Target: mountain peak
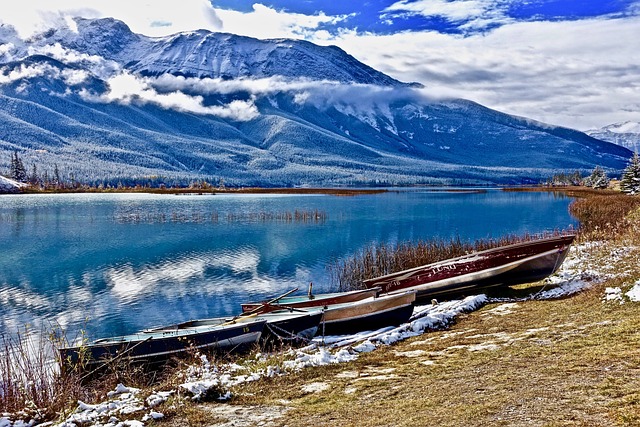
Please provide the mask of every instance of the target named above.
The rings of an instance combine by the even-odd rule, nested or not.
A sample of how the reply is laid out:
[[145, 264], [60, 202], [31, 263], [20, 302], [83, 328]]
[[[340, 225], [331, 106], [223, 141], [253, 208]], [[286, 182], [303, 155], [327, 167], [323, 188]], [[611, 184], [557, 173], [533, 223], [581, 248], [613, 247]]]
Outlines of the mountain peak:
[[270, 39], [262, 40], [244, 36], [200, 30], [178, 33], [169, 36], [154, 38], [133, 33], [126, 24], [113, 18], [91, 19], [76, 18], [77, 30], [61, 29], [43, 35], [40, 44], [50, 44], [59, 43], [65, 47], [114, 61], [134, 73], [145, 75], [171, 74], [204, 78], [264, 78], [276, 76], [295, 79], [328, 80], [344, 83], [353, 83], [395, 87], [409, 86], [362, 63], [336, 46], [323, 47], [303, 40], [287, 39]]
[[640, 123], [631, 121], [628, 121], [611, 124], [598, 129], [593, 129], [586, 131], [587, 134], [595, 138], [622, 146], [634, 151], [638, 151], [640, 148]]
[[[10, 152], [17, 149], [24, 161], [52, 174], [52, 165], [59, 165], [61, 172], [76, 181], [106, 184], [117, 178], [145, 181], [148, 177], [180, 183], [194, 179], [223, 180], [231, 185], [382, 185], [428, 183], [534, 183], [559, 171], [591, 171], [596, 164], [614, 172], [623, 169], [631, 154], [627, 149], [589, 137], [583, 133], [504, 114], [464, 99], [430, 103], [408, 85], [366, 66], [337, 46], [323, 47], [305, 41], [286, 39], [261, 40], [230, 34], [198, 30], [154, 38], [133, 33], [123, 22], [113, 19], [78, 19], [75, 26], [53, 29], [9, 49], [0, 62], [0, 169], [7, 169]], [[12, 37], [10, 29], [0, 30], [0, 36]]]

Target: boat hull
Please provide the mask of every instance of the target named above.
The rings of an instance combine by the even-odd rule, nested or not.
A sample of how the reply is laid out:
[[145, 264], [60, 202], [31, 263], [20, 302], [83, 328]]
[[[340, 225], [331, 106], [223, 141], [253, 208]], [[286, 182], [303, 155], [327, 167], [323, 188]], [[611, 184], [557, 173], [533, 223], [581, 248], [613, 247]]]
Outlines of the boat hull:
[[149, 329], [148, 332], [168, 331], [188, 328], [212, 326], [222, 322], [231, 323], [237, 323], [250, 322], [258, 320], [262, 320], [266, 322], [260, 341], [285, 340], [302, 340], [312, 338], [315, 334], [323, 316], [323, 312], [319, 310], [310, 312], [290, 309], [258, 314], [242, 315], [232, 318], [216, 318], [193, 320], [173, 325], [157, 328]]
[[324, 314], [324, 318], [320, 325], [317, 335], [338, 335], [351, 334], [368, 330], [374, 330], [389, 326], [397, 326], [408, 321], [413, 312], [413, 306], [416, 295], [416, 291], [409, 291], [391, 295], [374, 297], [352, 303], [339, 304], [326, 307]]
[[180, 329], [158, 329], [145, 331], [135, 334], [108, 339], [98, 340], [84, 346], [62, 348], [58, 349], [64, 369], [79, 367], [83, 370], [90, 370], [106, 364], [117, 359], [124, 359], [128, 361], [153, 363], [165, 361], [172, 357], [180, 357], [197, 350], [205, 350], [227, 352], [245, 348], [257, 342], [261, 336], [266, 320], [254, 320], [249, 322], [226, 324], [222, 321], [218, 324], [209, 326], [198, 326]]
[[417, 300], [421, 301], [431, 297], [448, 293], [464, 291], [473, 288], [486, 288], [496, 286], [509, 286], [542, 280], [557, 271], [567, 255], [570, 246], [575, 236], [571, 235], [500, 247], [472, 254], [399, 272], [365, 281], [366, 286], [382, 287], [383, 293], [392, 293], [400, 290], [413, 289], [417, 291]]

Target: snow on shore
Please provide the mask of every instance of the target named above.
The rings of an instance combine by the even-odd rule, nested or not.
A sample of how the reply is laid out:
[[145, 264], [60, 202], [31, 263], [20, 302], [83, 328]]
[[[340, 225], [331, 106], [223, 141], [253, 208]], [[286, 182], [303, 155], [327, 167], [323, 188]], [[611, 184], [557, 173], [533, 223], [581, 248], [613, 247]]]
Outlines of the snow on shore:
[[[79, 401], [76, 411], [60, 424], [46, 423], [40, 426], [61, 427], [91, 426], [98, 427], [137, 427], [163, 416], [156, 408], [172, 396], [194, 400], [212, 399], [227, 400], [231, 397], [230, 389], [237, 385], [310, 367], [353, 361], [361, 354], [434, 330], [446, 329], [459, 314], [476, 310], [489, 302], [510, 302], [506, 299], [490, 300], [483, 294], [461, 299], [423, 306], [416, 306], [409, 322], [398, 327], [389, 327], [346, 336], [315, 337], [306, 347], [291, 350], [275, 359], [261, 353], [241, 366], [233, 363], [216, 365], [211, 363], [202, 355], [200, 364], [189, 367], [184, 373], [184, 382], [175, 390], [156, 392], [144, 399], [140, 394], [140, 390], [119, 385], [102, 403], [91, 405]], [[565, 297], [579, 292], [616, 275], [626, 274], [615, 270], [616, 262], [624, 257], [632, 248], [628, 248], [611, 252], [604, 261], [596, 265], [593, 258], [601, 257], [601, 243], [588, 243], [572, 247], [568, 257], [556, 274], [546, 280], [544, 289], [526, 299], [551, 299]], [[0, 427], [20, 427], [38, 425], [35, 421], [10, 421], [8, 413], [0, 417]], [[630, 301], [640, 302], [640, 279], [625, 294]], [[608, 287], [604, 300], [622, 299], [623, 292]]]
[[[10, 179], [0, 175], [0, 193], [12, 193], [19, 192], [21, 188], [27, 185]], [[0, 417], [0, 423], [2, 422]], [[0, 427], [2, 427], [2, 424], [0, 424]]]

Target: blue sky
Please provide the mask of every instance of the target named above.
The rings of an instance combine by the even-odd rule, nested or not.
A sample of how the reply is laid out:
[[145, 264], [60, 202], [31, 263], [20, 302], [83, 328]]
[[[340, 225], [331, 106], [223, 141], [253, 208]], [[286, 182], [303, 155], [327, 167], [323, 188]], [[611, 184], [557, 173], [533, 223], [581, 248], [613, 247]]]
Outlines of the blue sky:
[[337, 45], [361, 61], [402, 81], [416, 81], [425, 85], [427, 93], [436, 97], [452, 97], [469, 99], [501, 111], [549, 123], [584, 130], [622, 121], [640, 121], [640, 0], [366, 0], [362, 1], [310, 0], [108, 0], [24, 0], [3, 7], [0, 21], [13, 25], [25, 36], [65, 22], [72, 16], [97, 17], [114, 17], [127, 23], [133, 31], [151, 36], [162, 36], [182, 31], [201, 29], [227, 32], [260, 38], [299, 38], [323, 45]]
[[[498, 0], [485, 1], [481, 0], [411, 0], [397, 1], [389, 0], [347, 1], [280, 0], [276, 1], [261, 2], [264, 6], [277, 10], [306, 15], [313, 15], [321, 12], [331, 16], [345, 16], [345, 19], [336, 24], [326, 23], [318, 27], [336, 33], [344, 28], [381, 34], [389, 34], [401, 31], [434, 31], [451, 34], [471, 34], [489, 30], [509, 23], [527, 21], [552, 21], [577, 20], [605, 16], [623, 16], [629, 13], [630, 8], [635, 2], [631, 0], [532, 0], [528, 1]], [[249, 13], [253, 11], [254, 0], [215, 0], [211, 2], [216, 8], [233, 10]]]

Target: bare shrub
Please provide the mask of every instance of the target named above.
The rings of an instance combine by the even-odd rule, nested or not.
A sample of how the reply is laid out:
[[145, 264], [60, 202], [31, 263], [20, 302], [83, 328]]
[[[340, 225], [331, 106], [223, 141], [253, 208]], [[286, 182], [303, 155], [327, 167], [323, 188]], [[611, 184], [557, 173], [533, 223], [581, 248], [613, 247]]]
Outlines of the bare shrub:
[[1, 335], [0, 340], [0, 407], [3, 411], [12, 413], [23, 411], [33, 419], [42, 421], [54, 418], [68, 407], [71, 402], [75, 403], [79, 398], [85, 398], [86, 394], [80, 384], [79, 377], [74, 375], [62, 376], [55, 356], [57, 338], [56, 334], [38, 335], [26, 330], [14, 336]]

